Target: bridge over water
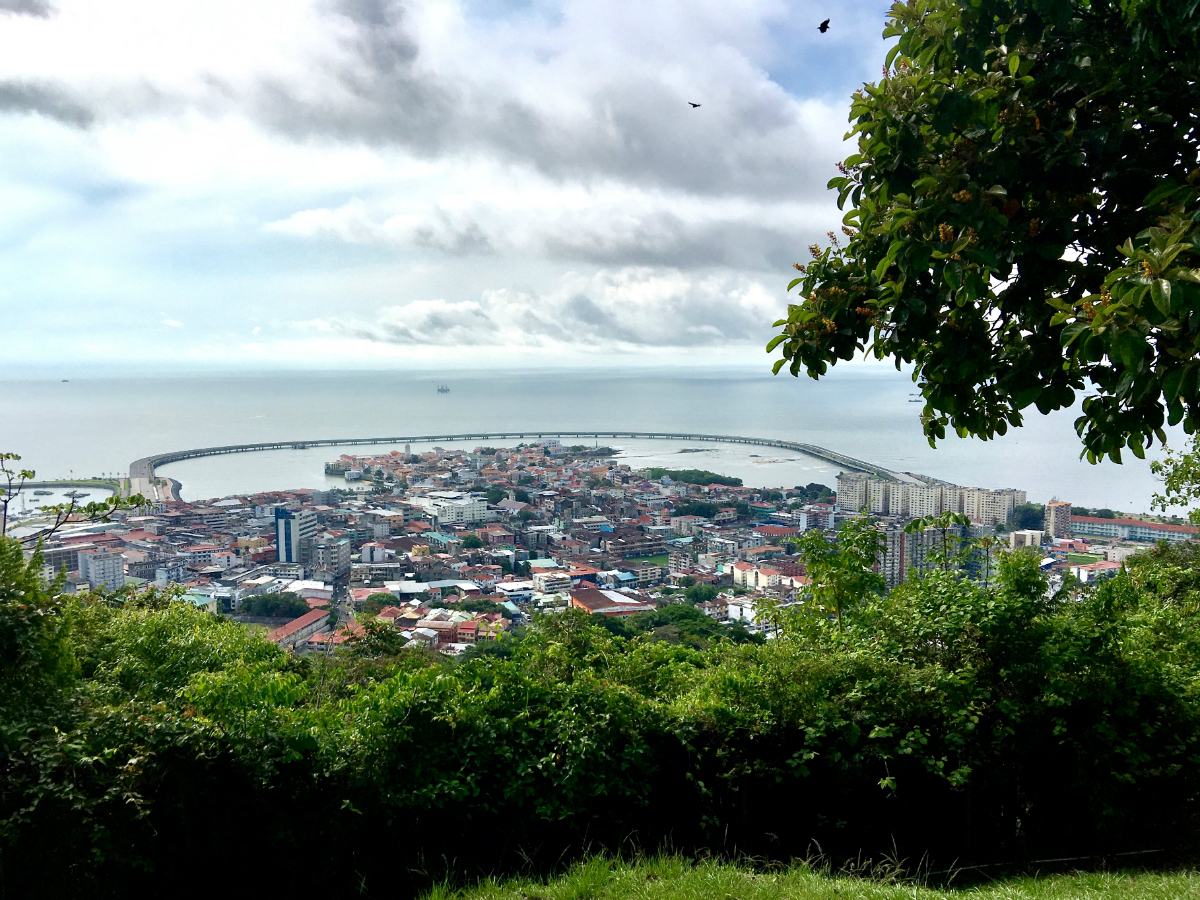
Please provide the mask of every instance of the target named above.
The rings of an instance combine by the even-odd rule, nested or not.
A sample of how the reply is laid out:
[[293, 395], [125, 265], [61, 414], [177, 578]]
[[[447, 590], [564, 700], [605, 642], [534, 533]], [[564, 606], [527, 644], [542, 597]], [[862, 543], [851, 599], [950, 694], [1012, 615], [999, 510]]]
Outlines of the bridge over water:
[[548, 439], [638, 439], [743, 444], [776, 448], [805, 454], [837, 464], [848, 470], [868, 473], [891, 481], [915, 481], [910, 476], [812, 444], [778, 439], [727, 435], [591, 429], [571, 431], [534, 430], [355, 438], [338, 438], [300, 441], [280, 441], [191, 449], [158, 454], [141, 458], [131, 463], [129, 473], [132, 492], [152, 496], [156, 467], [181, 460], [209, 456], [282, 449], [306, 449], [314, 447], [425, 443], [526, 441]]

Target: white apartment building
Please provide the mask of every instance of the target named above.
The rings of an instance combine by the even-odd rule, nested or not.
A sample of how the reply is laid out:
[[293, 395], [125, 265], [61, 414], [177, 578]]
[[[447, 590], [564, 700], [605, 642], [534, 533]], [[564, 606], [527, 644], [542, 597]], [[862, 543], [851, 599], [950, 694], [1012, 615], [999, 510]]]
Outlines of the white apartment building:
[[425, 497], [412, 498], [411, 503], [421, 508], [431, 515], [436, 516], [439, 524], [476, 524], [487, 521], [487, 504], [485, 499], [474, 497], [464, 492], [448, 491], [431, 492]]
[[361, 555], [361, 562], [366, 563], [382, 563], [395, 556], [395, 551], [377, 542], [371, 542], [363, 544], [360, 551]]
[[869, 477], [865, 474], [859, 473], [852, 473], [838, 475], [836, 488], [837, 498], [837, 507], [839, 511], [857, 514], [869, 505], [868, 488]]
[[81, 578], [85, 579], [91, 588], [96, 588], [102, 585], [114, 589], [123, 587], [125, 580], [123, 555], [119, 552], [94, 549], [79, 551], [78, 557], [79, 573]]
[[993, 525], [1008, 521], [1016, 506], [1026, 503], [1026, 491], [1014, 489], [995, 490], [936, 483], [910, 483], [858, 478], [847, 481], [839, 476], [839, 509], [846, 511], [847, 507], [843, 505], [841, 492], [844, 488], [855, 503], [859, 498], [860, 487], [865, 491], [865, 506], [871, 514], [904, 518], [932, 517], [948, 511], [965, 514], [974, 522], [986, 525]]

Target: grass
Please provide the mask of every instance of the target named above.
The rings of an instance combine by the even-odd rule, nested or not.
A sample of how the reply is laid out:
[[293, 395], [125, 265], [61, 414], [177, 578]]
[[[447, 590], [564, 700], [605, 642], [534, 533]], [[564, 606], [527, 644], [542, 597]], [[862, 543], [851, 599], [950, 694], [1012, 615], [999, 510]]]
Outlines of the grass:
[[660, 554], [654, 556], [625, 558], [625, 563], [647, 563], [666, 567], [669, 563], [669, 554]]
[[425, 896], [427, 900], [963, 900], [1147, 900], [1171, 900], [1200, 897], [1200, 874], [1193, 872], [1164, 873], [1112, 872], [1016, 878], [967, 888], [934, 889], [907, 882], [827, 875], [803, 864], [776, 871], [757, 871], [747, 866], [711, 861], [693, 862], [676, 857], [660, 857], [629, 864], [596, 858], [575, 865], [563, 875], [548, 880], [530, 879], [488, 880], [472, 888], [456, 890], [440, 886]]
[[1067, 558], [1068, 562], [1072, 564], [1088, 564], [1104, 560], [1104, 557], [1099, 555], [1068, 553]]

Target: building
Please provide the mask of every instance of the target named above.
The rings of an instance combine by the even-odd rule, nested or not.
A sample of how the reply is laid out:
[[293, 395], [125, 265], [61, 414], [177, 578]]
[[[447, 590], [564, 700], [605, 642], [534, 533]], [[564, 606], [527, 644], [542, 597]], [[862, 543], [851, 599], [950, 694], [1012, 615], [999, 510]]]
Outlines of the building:
[[268, 641], [272, 642], [282, 649], [293, 649], [307, 641], [310, 636], [328, 628], [329, 611], [325, 609], [314, 609], [309, 612], [271, 632], [266, 636]]
[[865, 474], [859, 473], [839, 474], [836, 484], [837, 502], [837, 507], [840, 511], [855, 514], [860, 512], [869, 505], [868, 490], [869, 477]]
[[1037, 548], [1041, 546], [1041, 542], [1043, 537], [1043, 532], [1036, 530], [1018, 530], [1010, 533], [1010, 547], [1015, 550], [1027, 547]]
[[326, 572], [335, 579], [349, 574], [351, 567], [351, 543], [349, 538], [342, 537], [338, 538], [330, 537], [313, 542], [312, 557], [313, 569]]
[[1115, 561], [1099, 561], [1093, 563], [1069, 566], [1069, 572], [1082, 583], [1086, 584], [1113, 577], [1121, 571], [1123, 564]]
[[570, 591], [572, 584], [570, 577], [564, 572], [560, 570], [549, 570], [545, 571], [538, 571], [533, 574], [532, 579], [534, 590], [539, 593], [557, 593]]
[[395, 557], [395, 551], [377, 542], [371, 542], [364, 544], [360, 547], [361, 562], [366, 564], [383, 563]]
[[455, 491], [439, 491], [430, 493], [427, 497], [412, 498], [412, 504], [421, 508], [429, 515], [436, 517], [438, 525], [453, 524], [461, 524], [470, 525], [485, 522], [488, 516], [486, 499]]
[[[56, 546], [51, 546], [42, 548], [43, 560], [43, 566], [50, 571], [52, 577], [57, 575], [65, 566], [67, 572], [77, 571], [79, 567], [78, 555], [81, 551], [95, 549], [96, 545], [92, 543], [69, 543]], [[34, 553], [34, 549], [27, 549], [25, 553], [26, 558], [30, 558]]]
[[1200, 535], [1200, 527], [1188, 525], [1178, 525], [1140, 520], [1131, 518], [1106, 518], [1072, 515], [1070, 519], [1070, 526], [1072, 535], [1088, 535], [1136, 541], [1151, 541], [1155, 542], [1165, 540], [1173, 543], [1197, 539]]
[[1044, 532], [1050, 539], [1071, 537], [1072, 508], [1070, 502], [1060, 501], [1052, 501], [1045, 506], [1044, 521]]
[[318, 527], [317, 517], [314, 512], [293, 510], [277, 506], [275, 513], [277, 562], [310, 564], [312, 543], [316, 536]]
[[627, 616], [642, 612], [650, 612], [656, 609], [655, 604], [616, 591], [591, 588], [570, 591], [570, 605], [586, 612], [591, 615]]
[[78, 563], [80, 576], [92, 589], [103, 586], [114, 589], [123, 587], [125, 580], [123, 555], [119, 552], [94, 549], [78, 551]]

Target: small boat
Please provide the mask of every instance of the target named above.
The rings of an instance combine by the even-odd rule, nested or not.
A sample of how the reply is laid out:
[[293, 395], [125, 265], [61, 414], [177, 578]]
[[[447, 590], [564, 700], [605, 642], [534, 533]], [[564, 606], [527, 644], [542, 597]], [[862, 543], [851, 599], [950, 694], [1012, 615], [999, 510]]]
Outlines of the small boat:
[[53, 491], [44, 489], [39, 489], [32, 492], [35, 496], [48, 496], [53, 494]]
[[90, 494], [86, 492], [74, 491], [69, 491], [63, 495], [67, 497], [73, 499], [77, 499], [90, 496]]
[[914, 403], [920, 403], [924, 402], [923, 399], [911, 399], [907, 402]]
[[61, 379], [62, 383], [69, 383], [69, 380], [67, 379]]
[[437, 392], [441, 394], [448, 393], [450, 392], [448, 385], [438, 385]]

